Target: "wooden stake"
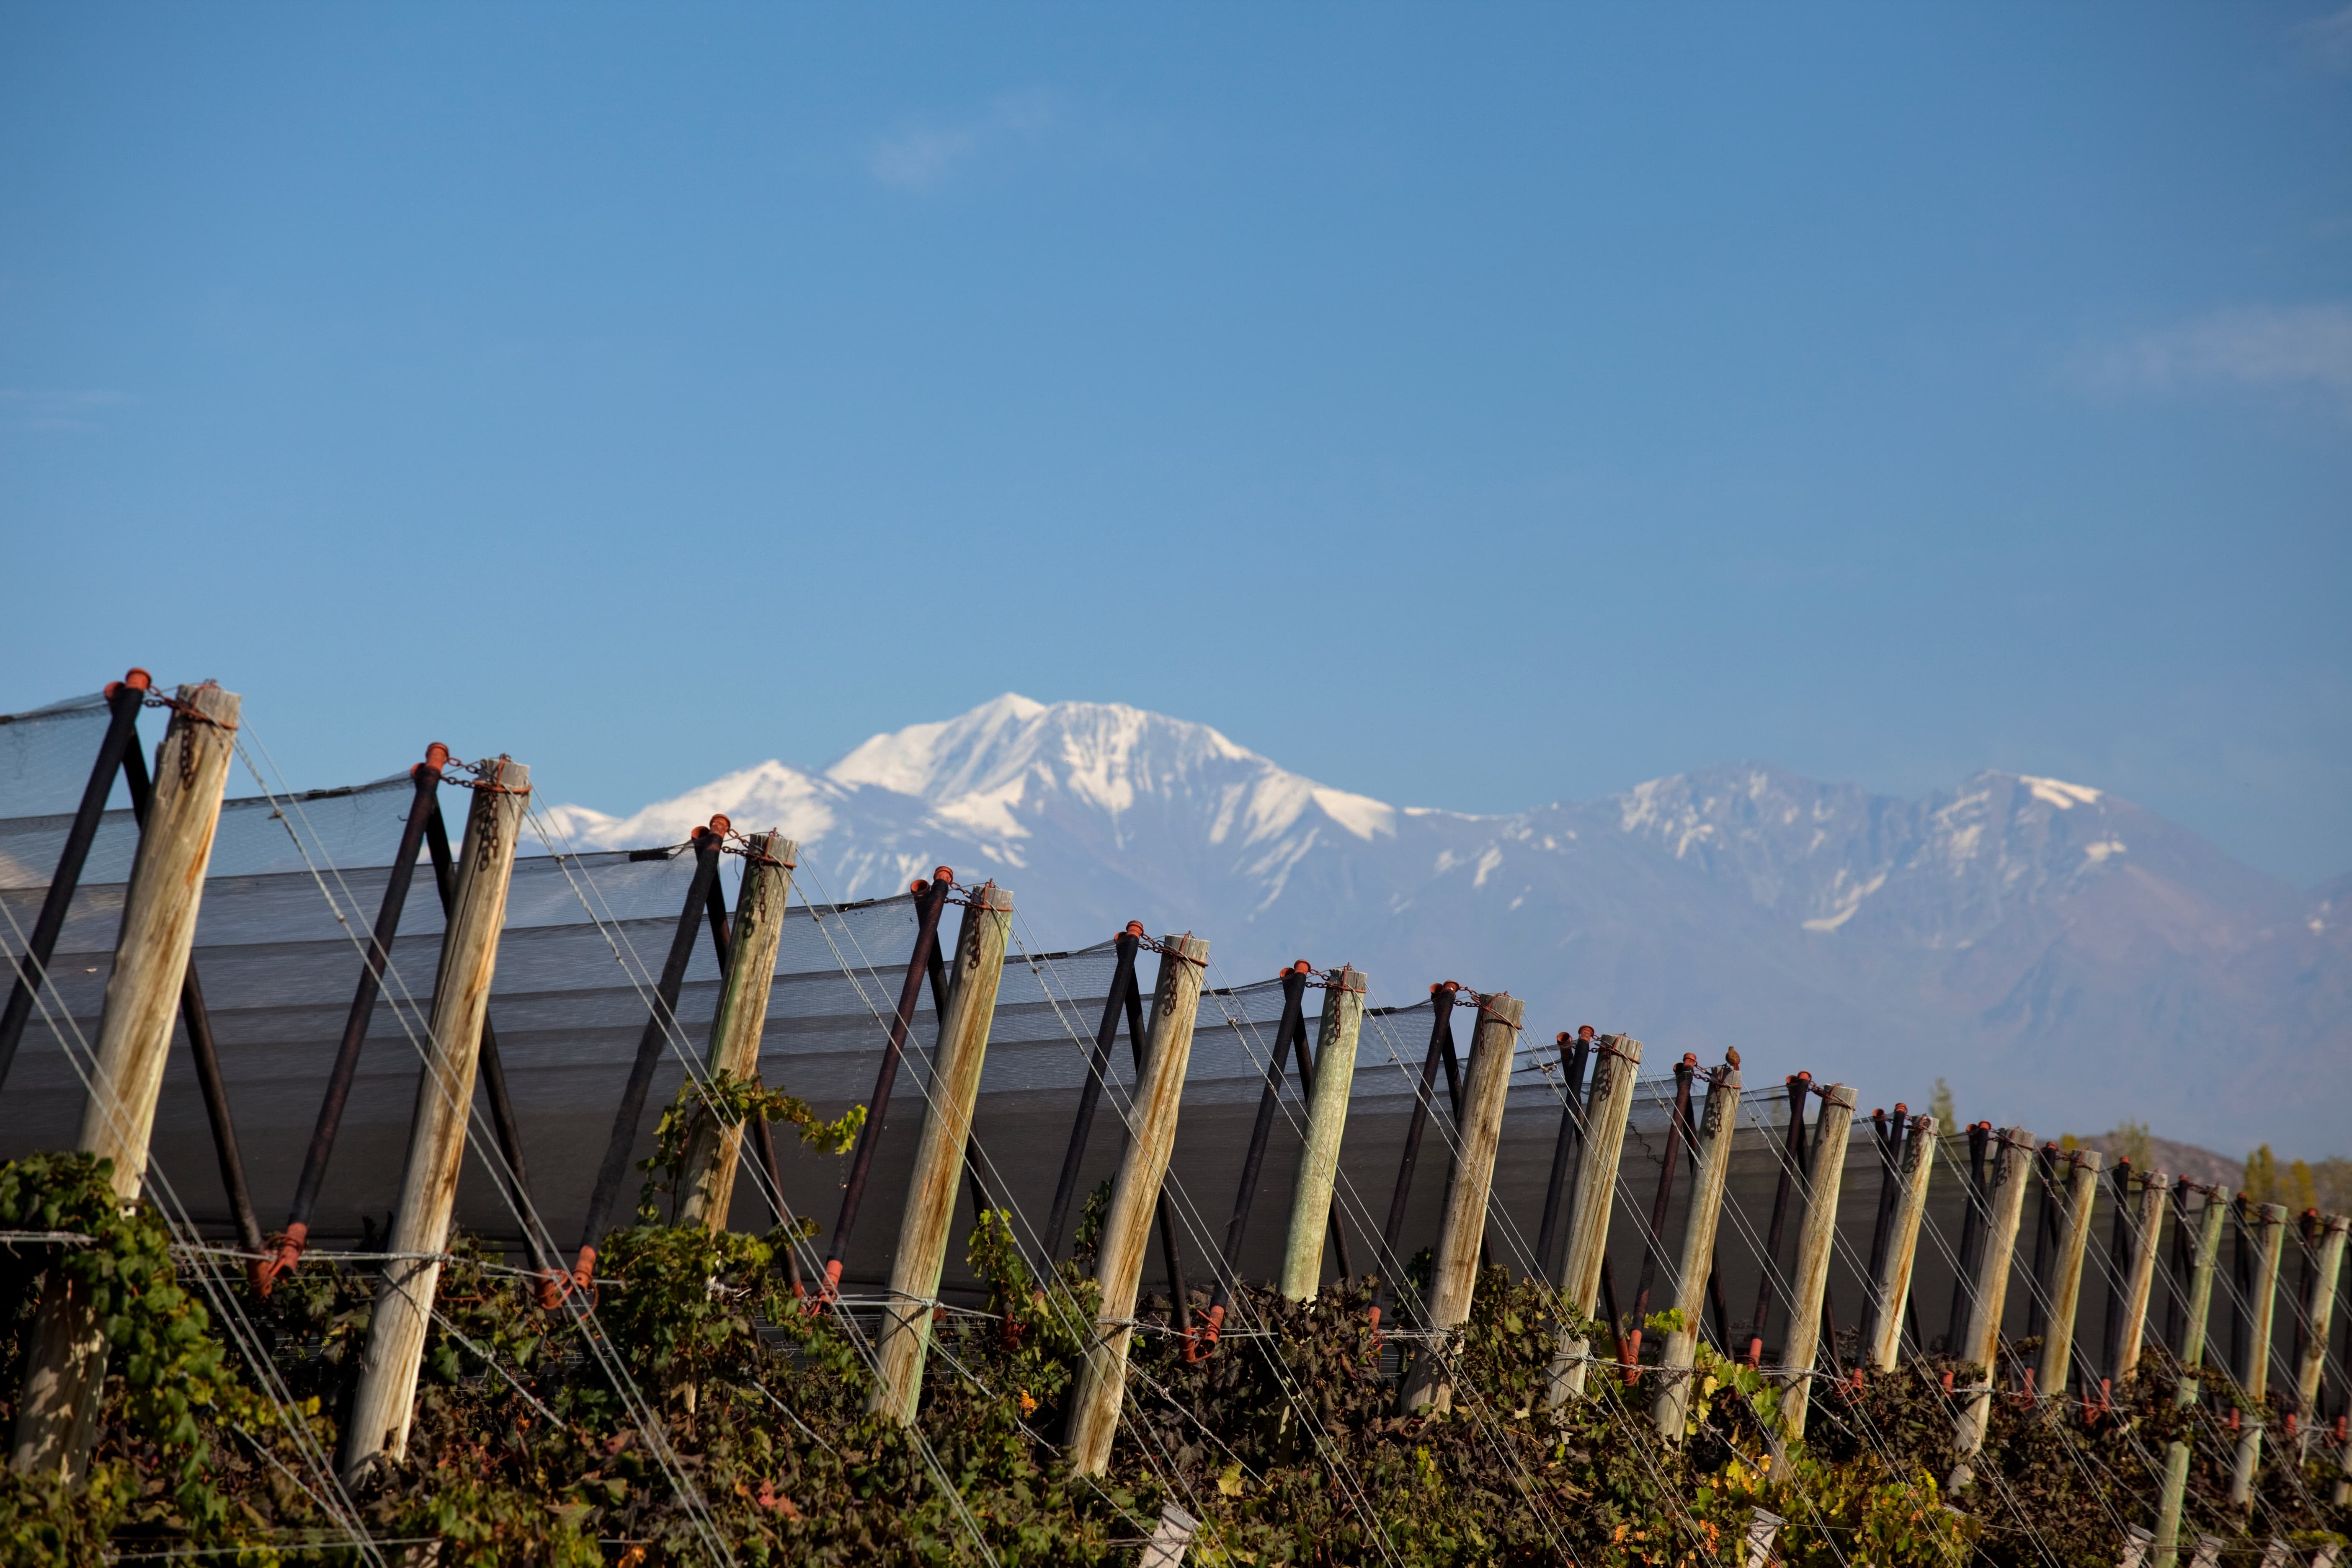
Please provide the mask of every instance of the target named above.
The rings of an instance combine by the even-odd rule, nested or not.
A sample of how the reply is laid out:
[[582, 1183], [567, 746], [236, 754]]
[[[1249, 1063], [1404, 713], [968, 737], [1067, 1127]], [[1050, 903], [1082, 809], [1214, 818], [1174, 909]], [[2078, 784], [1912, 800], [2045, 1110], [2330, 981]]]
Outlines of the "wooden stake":
[[1101, 1310], [1087, 1352], [1072, 1408], [1068, 1443], [1073, 1471], [1085, 1475], [1105, 1474], [1122, 1407], [1128, 1354], [1141, 1268], [1172, 1147], [1209, 949], [1208, 940], [1189, 935], [1163, 939], [1149, 1032], [1149, 1053], [1139, 1077], [1128, 1140], [1099, 1237], [1097, 1277], [1101, 1291]]
[[1738, 1121], [1740, 1079], [1737, 1066], [1725, 1065], [1712, 1072], [1696, 1141], [1697, 1173], [1681, 1246], [1674, 1307], [1681, 1314], [1683, 1326], [1670, 1332], [1662, 1344], [1657, 1393], [1652, 1416], [1660, 1436], [1670, 1442], [1681, 1442], [1686, 1428], [1692, 1366], [1713, 1266], [1721, 1205]]
[[[2176, 1410], [2187, 1411], [2198, 1403], [2200, 1372], [2207, 1342], [2213, 1279], [2230, 1195], [2226, 1187], [2208, 1188], [2198, 1231], [2192, 1237], [2182, 1232], [2191, 1246], [2190, 1286], [2174, 1401]], [[2190, 1445], [2178, 1437], [2168, 1447], [2166, 1473], [2161, 1490], [2151, 1568], [2177, 1568], [2178, 1531], [2191, 1458]]]
[[[741, 1080], [755, 1079], [778, 952], [798, 851], [795, 842], [771, 832], [750, 836], [719, 998], [707, 1047], [706, 1068]], [[742, 1123], [722, 1124], [716, 1116], [698, 1116], [681, 1173], [681, 1225], [701, 1225], [712, 1234], [727, 1227], [744, 1134]]]
[[1856, 1096], [1851, 1086], [1833, 1084], [1814, 1090], [1822, 1101], [1815, 1126], [1812, 1160], [1805, 1176], [1805, 1207], [1790, 1282], [1791, 1300], [1779, 1380], [1781, 1384], [1781, 1440], [1801, 1442], [1806, 1430], [1811, 1378], [1818, 1353], [1829, 1271], [1835, 1238], [1835, 1219]]
[[[1603, 1036], [1596, 1047], [1592, 1082], [1587, 1095], [1587, 1137], [1578, 1163], [1569, 1238], [1557, 1283], [1560, 1312], [1579, 1322], [1591, 1321], [1597, 1310], [1621, 1155], [1642, 1056], [1643, 1043], [1630, 1037]], [[1591, 1342], [1572, 1326], [1560, 1328], [1548, 1377], [1547, 1405], [1554, 1408], [1585, 1390]]]
[[1948, 1489], [1958, 1492], [1974, 1480], [1970, 1460], [1982, 1447], [2000, 1352], [2000, 1328], [2010, 1273], [2035, 1152], [2030, 1132], [2013, 1127], [1996, 1133], [1999, 1145], [1984, 1199], [1988, 1213], [1983, 1245], [1971, 1289], [1965, 1331], [1956, 1358], [1978, 1369], [1963, 1395], [1955, 1434], [1959, 1460], [1948, 1479]]
[[1294, 1301], [1312, 1299], [1320, 1290], [1325, 1244], [1329, 1226], [1339, 1160], [1349, 1105], [1368, 980], [1365, 973], [1345, 966], [1332, 973], [1324, 993], [1318, 1034], [1314, 1088], [1309, 1105], [1306, 1144], [1294, 1192], [1280, 1289]]
[[[77, 1149], [111, 1162], [111, 1189], [127, 1204], [142, 1193], [158, 1094], [180, 1004], [240, 712], [240, 697], [209, 684], [180, 688], [163, 746], [154, 792], [134, 859], [99, 1027], [95, 1062]], [[88, 1300], [52, 1271], [27, 1350], [11, 1460], [18, 1473], [57, 1475], [78, 1484], [86, 1469], [107, 1361], [107, 1341]]]
[[2243, 1393], [2246, 1403], [2238, 1443], [2230, 1500], [2241, 1511], [2251, 1507], [2253, 1480], [2260, 1458], [2276, 1292], [2287, 1214], [2284, 1205], [2268, 1204], [2260, 1206], [2260, 1223], [2263, 1229], [2252, 1288], [2251, 1347], [2248, 1374]]
[[2105, 1158], [2096, 1151], [2074, 1150], [2063, 1156], [2070, 1163], [2056, 1271], [2051, 1293], [2050, 1316], [2040, 1356], [2036, 1383], [2043, 1403], [2062, 1397], [2068, 1386], [2082, 1279], [2091, 1231], [2091, 1216]]
[[1877, 1308], [1864, 1360], [1876, 1371], [1894, 1371], [1899, 1364], [1902, 1330], [1915, 1273], [1916, 1249], [1939, 1130], [1934, 1116], [1913, 1117], [1904, 1145], [1897, 1179], [1900, 1184], [1887, 1249], [1873, 1288]]
[[2151, 1173], [2141, 1179], [2133, 1217], [2131, 1262], [2126, 1279], [2120, 1338], [2116, 1361], [2109, 1373], [2117, 1384], [2136, 1374], [2143, 1349], [2146, 1324], [2160, 1250], [2164, 1213], [2169, 1197], [2170, 1177], [2161, 1173]]
[[529, 768], [504, 758], [482, 764], [460, 849], [457, 903], [446, 927], [431, 1009], [427, 1059], [420, 1079], [412, 1137], [394, 1226], [350, 1424], [344, 1431], [341, 1468], [345, 1480], [356, 1480], [383, 1456], [403, 1457], [414, 1413], [415, 1387], [461, 1171], [479, 1047], [520, 832], [530, 791]]
[[[1451, 1168], [1443, 1226], [1435, 1254], [1426, 1313], [1427, 1327], [1436, 1335], [1445, 1336], [1468, 1319], [1475, 1292], [1503, 1115], [1525, 1003], [1506, 994], [1481, 997], [1459, 1121], [1460, 1147]], [[1401, 1408], [1411, 1410], [1433, 1405], [1441, 1411], [1451, 1408], [1450, 1354], [1440, 1339], [1429, 1342], [1415, 1360], [1400, 1398]]]
[[2338, 1284], [2351, 1220], [2342, 1216], [2321, 1216], [2319, 1222], [2323, 1227], [2315, 1251], [2314, 1280], [2308, 1321], [2297, 1372], [2297, 1409], [2307, 1431], [2319, 1426], [2319, 1396]]
[[1013, 895], [991, 882], [975, 890], [966, 907], [955, 949], [954, 974], [927, 1095], [926, 1113], [898, 1237], [877, 1356], [877, 1378], [867, 1409], [909, 1426], [915, 1421], [939, 1286], [1010, 935]]

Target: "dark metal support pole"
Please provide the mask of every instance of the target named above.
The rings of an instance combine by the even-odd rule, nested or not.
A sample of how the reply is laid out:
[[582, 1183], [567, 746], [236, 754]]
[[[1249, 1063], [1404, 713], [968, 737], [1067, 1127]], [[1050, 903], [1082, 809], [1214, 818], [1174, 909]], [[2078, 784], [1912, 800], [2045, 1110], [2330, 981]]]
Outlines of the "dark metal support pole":
[[[1303, 1016], [1295, 1039], [1297, 1064], [1302, 1103], [1313, 1103], [1315, 1065]], [[1335, 1203], [1328, 1221], [1329, 1243], [1341, 1280], [1354, 1277], [1339, 1205]]]
[[2120, 1349], [2126, 1304], [2126, 1282], [2130, 1277], [2133, 1259], [2131, 1242], [2133, 1203], [2131, 1162], [2126, 1158], [2118, 1161], [2113, 1173], [2115, 1212], [2112, 1217], [2109, 1250], [2110, 1258], [2106, 1310], [2104, 1316], [2101, 1365], [2109, 1390], [2116, 1377], [2116, 1363]]
[[[769, 1189], [767, 1198], [778, 1227], [789, 1227], [795, 1223], [784, 1201], [780, 1164], [772, 1124], [763, 1117], [754, 1117], [751, 1122], [756, 1154], [767, 1175]], [[805, 1297], [805, 1287], [798, 1258], [798, 1240], [789, 1239], [782, 1247], [788, 1283], [795, 1298]]]
[[[257, 1275], [265, 1242], [255, 1214], [197, 968], [192, 957], [184, 974], [180, 1008], [214, 1140], [218, 1167], [242, 1250], [256, 1257], [247, 1266]], [[121, 763], [135, 820], [143, 831], [152, 796], [152, 783], [143, 754], [134, 745], [127, 750]]]
[[1402, 1283], [1398, 1255], [1418, 1155], [1433, 1099], [1435, 1078], [1451, 1043], [1451, 1016], [1457, 983], [1446, 982], [1431, 986], [1433, 1018], [1431, 1036], [1418, 1085], [1392, 1196], [1375, 1261], [1378, 1275], [1370, 1315], [1376, 1331], [1383, 1305], [1398, 1292]]
[[1123, 1008], [1136, 985], [1135, 964], [1143, 931], [1139, 922], [1132, 922], [1115, 939], [1116, 966], [1105, 1000], [1087, 1079], [1081, 1088], [1078, 1105], [1044, 1239], [1045, 1267], [1050, 1269], [1059, 1256], [1091, 1129], [1108, 1071], [1109, 1054], [1116, 1038]]
[[1984, 1239], [1987, 1152], [1991, 1131], [1990, 1122], [1980, 1121], [1967, 1128], [1969, 1156], [1959, 1260], [1952, 1289], [1945, 1342], [1947, 1354], [1958, 1355], [1961, 1342], [1966, 1313], [1973, 1300], [1971, 1281]]
[[1284, 1007], [1276, 1026], [1250, 1142], [1246, 1150], [1234, 1204], [1222, 1248], [1222, 1268], [1217, 1271], [1209, 1310], [1209, 1337], [1213, 1341], [1220, 1329], [1240, 1265], [1240, 1257], [1286, 1076], [1286, 1055], [1303, 1026], [1303, 1002], [1310, 966], [1303, 959], [1283, 972]]
[[1876, 1299], [1877, 1283], [1883, 1277], [1883, 1268], [1896, 1210], [1896, 1195], [1909, 1122], [1906, 1103], [1896, 1102], [1891, 1121], [1881, 1110], [1872, 1111], [1874, 1145], [1880, 1161], [1881, 1172], [1866, 1292], [1863, 1334], [1865, 1344], [1875, 1335], [1880, 1314], [1885, 1310], [1885, 1304]]
[[[378, 997], [390, 949], [403, 916], [421, 843], [438, 820], [437, 792], [447, 751], [437, 742], [427, 748], [426, 760], [411, 769], [413, 798], [363, 956], [362, 966], [299, 1177], [283, 1237], [275, 1256], [254, 1275], [257, 1288], [266, 1296], [278, 1277], [296, 1267], [307, 1244], [310, 1223], [326, 1173]], [[445, 890], [442, 902], [446, 912], [449, 896]]]
[[659, 1062], [708, 899], [709, 888], [719, 871], [722, 836], [707, 828], [696, 828], [692, 844], [697, 862], [656, 988], [593, 1191], [573, 1270], [573, 1281], [583, 1289], [593, 1283], [596, 1247], [609, 1224], [625, 1177], [653, 1077]]
[[144, 670], [135, 668], [106, 689], [110, 719], [23, 955], [16, 961], [16, 975], [0, 1019], [0, 1085], [5, 1085], [62, 930], [89, 854], [102, 821], [107, 799], [126, 756], [138, 754], [137, 718], [152, 680]]
[[1563, 1072], [1563, 1108], [1548, 1181], [1537, 1248], [1538, 1272], [1545, 1281], [1551, 1281], [1566, 1183], [1583, 1136], [1585, 1072], [1593, 1042], [1593, 1026], [1585, 1025], [1573, 1038], [1563, 1031], [1558, 1037]]
[[918, 934], [906, 971], [864, 1126], [855, 1150], [832, 1242], [826, 1255], [824, 1290], [828, 1297], [835, 1292], [884, 1123], [914, 1011], [928, 972], [928, 961], [952, 885], [952, 870], [944, 867], [937, 868], [927, 890], [917, 895]]
[[1627, 1337], [1627, 1363], [1629, 1378], [1638, 1360], [1644, 1330], [1648, 1301], [1654, 1280], [1660, 1239], [1667, 1218], [1689, 1118], [1693, 1079], [1697, 1066], [1696, 1055], [1687, 1052], [1674, 1068], [1676, 1089], [1661, 1171], [1654, 1195], [1652, 1211], [1643, 1238], [1643, 1254], [1633, 1310], [1633, 1323]]
[[2054, 1143], [2046, 1143], [2038, 1151], [2035, 1163], [2037, 1204], [2034, 1247], [2032, 1262], [2032, 1289], [2028, 1294], [2025, 1338], [2041, 1337], [2046, 1326], [2046, 1305], [2050, 1285], [2048, 1271], [2058, 1245], [2059, 1208], [2063, 1201], [2057, 1192], [2054, 1175], [2059, 1151]]
[[1805, 1100], [1811, 1083], [1810, 1072], [1800, 1072], [1785, 1079], [1790, 1107], [1783, 1157], [1777, 1183], [1755, 1312], [1751, 1321], [1748, 1357], [1750, 1367], [1759, 1366], [1772, 1301], [1782, 1238], [1795, 1176], [1803, 1168], [1805, 1142]]

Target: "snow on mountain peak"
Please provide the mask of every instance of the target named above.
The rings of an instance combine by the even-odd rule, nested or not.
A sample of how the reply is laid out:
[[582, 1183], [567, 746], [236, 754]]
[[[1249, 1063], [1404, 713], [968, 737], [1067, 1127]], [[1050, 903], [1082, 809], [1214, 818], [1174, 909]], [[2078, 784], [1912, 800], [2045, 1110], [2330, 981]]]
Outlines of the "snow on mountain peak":
[[2019, 781], [2027, 786], [2033, 796], [2063, 810], [2071, 810], [2075, 804], [2094, 805], [2100, 799], [2104, 791], [2052, 778], [2020, 774]]

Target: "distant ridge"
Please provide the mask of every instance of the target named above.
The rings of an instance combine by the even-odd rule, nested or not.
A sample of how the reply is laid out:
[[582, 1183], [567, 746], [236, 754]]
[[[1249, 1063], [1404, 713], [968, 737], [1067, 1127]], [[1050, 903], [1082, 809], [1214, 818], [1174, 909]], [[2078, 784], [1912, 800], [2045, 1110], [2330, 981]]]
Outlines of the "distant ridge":
[[820, 772], [766, 761], [621, 818], [577, 805], [554, 808], [554, 823], [583, 847], [675, 842], [715, 812], [800, 838], [810, 897], [874, 897], [944, 860], [970, 880], [996, 876], [1020, 894], [1024, 941], [1053, 947], [1097, 941], [1129, 920], [1208, 934], [1225, 978], [1257, 979], [1295, 956], [1364, 967], [1385, 999], [1408, 1002], [1442, 977], [1526, 996], [1532, 1038], [1586, 1022], [1702, 1055], [1737, 1044], [1767, 1073], [1804, 1068], [1856, 1084], [1865, 1103], [1924, 1102], [1940, 1075], [1972, 1110], [2053, 1134], [2134, 1120], [2197, 1144], [2336, 1152], [2352, 1122], [2352, 877], [2307, 894], [2235, 861], [2187, 829], [2095, 786], [1990, 770], [1917, 800], [1808, 780], [1762, 763], [1734, 763], [1650, 781], [1617, 795], [1491, 817], [1391, 805], [1292, 773], [1206, 726], [1118, 704], [1043, 703], [1008, 693], [956, 718], [877, 735]]

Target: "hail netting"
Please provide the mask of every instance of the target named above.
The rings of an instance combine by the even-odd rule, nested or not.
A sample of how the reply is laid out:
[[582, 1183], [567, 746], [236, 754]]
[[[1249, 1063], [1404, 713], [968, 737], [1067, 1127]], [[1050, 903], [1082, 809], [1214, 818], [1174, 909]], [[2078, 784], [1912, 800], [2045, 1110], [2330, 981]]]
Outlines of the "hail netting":
[[[369, 784], [299, 795], [286, 805], [334, 900], [324, 900], [293, 832], [266, 799], [232, 799], [224, 806], [194, 956], [210, 1006], [256, 1204], [266, 1226], [283, 1216], [360, 968], [353, 936], [373, 926], [412, 790], [401, 773]], [[559, 1237], [577, 1226], [692, 867], [691, 855], [615, 852], [518, 859], [491, 1006], [538, 1205]], [[1048, 1210], [1114, 957], [1108, 942], [1070, 952], [1008, 959], [973, 1131], [992, 1174], [990, 1200], [1036, 1219]], [[870, 1095], [882, 1031], [915, 931], [911, 899], [903, 897], [836, 907], [795, 903], [787, 918], [761, 1053], [762, 1077], [833, 1117]], [[419, 1067], [394, 1009], [410, 1006], [419, 1031], [437, 959], [442, 913], [428, 867], [415, 878], [312, 1230], [319, 1245], [348, 1245], [384, 1220], [404, 1162]], [[1208, 1286], [1250, 1132], [1282, 993], [1271, 980], [1216, 993], [1197, 1030], [1171, 1177], [1204, 1222], [1184, 1248], [1190, 1283]], [[21, 930], [30, 928], [108, 720], [104, 700], [93, 695], [0, 720], [0, 889]], [[1372, 1267], [1431, 1021], [1427, 1003], [1373, 1010], [1359, 1056], [1337, 1205], [1358, 1268]], [[1761, 1256], [1780, 1163], [1787, 1095], [1769, 1080], [1745, 1092], [1717, 1258], [1731, 1346], [1742, 1350], [1762, 1273], [1788, 1269], [1802, 1201], [1797, 1194], [1776, 1262]], [[1495, 1177], [1490, 1256], [1517, 1273], [1528, 1268], [1561, 1107], [1550, 1042], [1533, 1030], [1522, 1037]], [[103, 822], [52, 966], [53, 1005], [94, 1033], [137, 833], [125, 808]], [[855, 1288], [881, 1283], [920, 1124], [936, 1020], [924, 991], [845, 1279]], [[1673, 1095], [1670, 1075], [1643, 1081], [1629, 1125], [1609, 1253], [1621, 1308], [1631, 1310]], [[47, 1026], [36, 1017], [7, 1087], [0, 1155], [71, 1142], [82, 1093]], [[175, 1048], [156, 1121], [155, 1154], [182, 1176], [195, 1217], [224, 1235], [229, 1222], [187, 1053]], [[1933, 1178], [1914, 1297], [1921, 1350], [1942, 1338], [1965, 1199], [1966, 1141], [1948, 1137]], [[1840, 1208], [1844, 1246], [1831, 1268], [1830, 1316], [1847, 1343], [1865, 1313], [1867, 1251], [1881, 1178], [1866, 1114], [1856, 1119]], [[1276, 1277], [1306, 1111], [1292, 1063], [1238, 1273], [1255, 1281]], [[1454, 1138], [1442, 1072], [1400, 1247], [1403, 1260], [1436, 1240]], [[845, 1160], [800, 1149], [787, 1136], [781, 1146], [788, 1203], [829, 1229]], [[1116, 1171], [1134, 1056], [1123, 1037], [1109, 1053], [1109, 1102], [1089, 1142], [1079, 1199]], [[683, 1048], [700, 1057], [716, 1001], [719, 969], [708, 937], [698, 935], [677, 1010]], [[2102, 1187], [2081, 1318], [2087, 1359], [2099, 1360], [2111, 1194]], [[460, 1191], [460, 1225], [518, 1247], [510, 1215], [477, 1161]], [[1667, 1302], [1692, 1184], [1686, 1164], [1664, 1224], [1652, 1308]], [[635, 1153], [650, 1152], [658, 1115], [686, 1075], [675, 1050], [665, 1055]], [[739, 1185], [735, 1226], [765, 1224], [757, 1183]], [[961, 1296], [973, 1285], [955, 1247], [942, 1288]], [[462, 827], [466, 796], [452, 788], [441, 803], [454, 837]], [[1768, 1355], [1788, 1319], [1783, 1288], [1766, 1328]], [[1375, 989], [1418, 990], [1411, 976], [1373, 976]], [[1156, 1247], [1144, 1288], [1166, 1289]], [[2021, 1332], [2030, 1291], [2011, 1292]]]

